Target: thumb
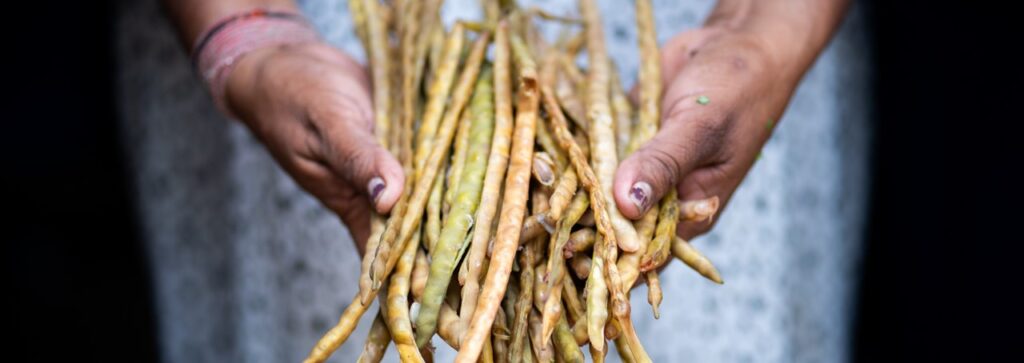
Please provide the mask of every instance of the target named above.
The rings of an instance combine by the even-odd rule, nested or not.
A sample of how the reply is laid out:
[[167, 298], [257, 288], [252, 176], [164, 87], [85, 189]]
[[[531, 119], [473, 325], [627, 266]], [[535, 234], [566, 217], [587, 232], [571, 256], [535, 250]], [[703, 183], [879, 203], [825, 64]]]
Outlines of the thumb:
[[699, 121], [680, 118], [678, 113], [673, 113], [663, 122], [663, 126], [655, 136], [622, 162], [618, 168], [613, 186], [614, 197], [621, 213], [629, 219], [638, 219], [670, 190], [676, 186], [681, 176], [688, 173], [698, 166], [705, 153], [703, 143], [699, 137], [700, 131]]
[[325, 132], [326, 161], [332, 172], [346, 180], [352, 187], [366, 195], [377, 213], [386, 214], [398, 200], [402, 192], [405, 176], [401, 165], [390, 152], [377, 142], [377, 138], [368, 130], [360, 127], [336, 127]]

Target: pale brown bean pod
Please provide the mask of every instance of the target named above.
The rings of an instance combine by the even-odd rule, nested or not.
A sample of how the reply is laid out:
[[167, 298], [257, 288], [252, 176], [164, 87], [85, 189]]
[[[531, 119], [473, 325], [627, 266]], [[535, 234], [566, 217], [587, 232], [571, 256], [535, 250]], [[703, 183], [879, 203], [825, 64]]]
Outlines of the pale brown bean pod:
[[[465, 37], [464, 27], [457, 23], [446, 39], [438, 69], [429, 87], [427, 101], [422, 114], [420, 126], [416, 135], [415, 144], [414, 165], [416, 169], [415, 178], [420, 178], [423, 173], [424, 164], [428, 156], [435, 148], [435, 137], [438, 131], [442, 118], [446, 113], [445, 107], [449, 101], [449, 95], [454, 84]], [[461, 114], [461, 109], [455, 113], [456, 120]]]
[[573, 257], [576, 253], [584, 252], [592, 248], [595, 242], [597, 235], [593, 228], [583, 228], [571, 233], [563, 249], [563, 257], [568, 259]]
[[719, 198], [716, 196], [704, 199], [691, 201], [679, 201], [679, 220], [682, 221], [701, 222], [706, 221], [710, 222], [717, 212], [720, 205]]
[[417, 232], [402, 252], [394, 271], [389, 280], [386, 299], [384, 300], [386, 309], [386, 321], [392, 340], [394, 340], [402, 362], [425, 362], [415, 343], [411, 324], [408, 300], [411, 276], [415, 261], [416, 254], [419, 249], [418, 239], [421, 233]]
[[568, 261], [575, 275], [576, 276], [581, 279], [586, 279], [590, 276], [593, 265], [593, 259], [585, 254], [576, 254]]
[[460, 345], [460, 341], [463, 334], [462, 328], [456, 311], [451, 306], [448, 302], [444, 302], [441, 306], [438, 317], [437, 330], [438, 335], [450, 346], [455, 349], [459, 349]]
[[660, 205], [658, 222], [654, 238], [641, 258], [640, 265], [640, 270], [643, 272], [651, 271], [663, 265], [671, 256], [670, 250], [674, 239], [676, 238], [676, 228], [678, 220], [679, 209], [676, 201], [677, 191], [673, 188], [665, 196], [662, 200]]
[[562, 215], [571, 202], [578, 188], [578, 178], [574, 167], [569, 166], [561, 175], [551, 194], [549, 205], [549, 209], [542, 221], [549, 224], [556, 223], [562, 218]]
[[616, 137], [616, 147], [619, 159], [623, 161], [628, 154], [627, 150], [631, 137], [632, 130], [634, 127], [633, 106], [626, 95], [617, 69], [614, 65], [611, 67], [611, 105], [613, 112]]
[[417, 253], [411, 279], [411, 291], [415, 301], [421, 301], [429, 273], [429, 262], [426, 253], [421, 249], [417, 251]]
[[533, 153], [532, 173], [536, 181], [546, 187], [553, 187], [555, 183], [557, 168], [552, 157], [548, 153], [541, 151]]
[[568, 159], [564, 152], [558, 145], [546, 126], [547, 122], [540, 122], [537, 126], [537, 142], [546, 153], [550, 155], [558, 171], [563, 171], [567, 169]]
[[724, 283], [718, 271], [712, 263], [706, 257], [693, 247], [689, 242], [677, 237], [672, 244], [672, 252], [675, 257], [681, 260], [688, 266], [696, 271], [703, 276], [716, 283], [720, 284]]
[[[426, 219], [424, 222], [424, 235], [423, 242], [428, 251], [433, 251], [435, 245], [440, 237], [442, 224], [442, 217], [441, 212], [444, 189], [444, 172], [438, 172], [433, 182], [426, 206]], [[446, 161], [441, 166], [441, 170], [446, 170]]]
[[627, 343], [625, 339], [621, 337], [613, 340], [622, 363], [634, 363], [633, 356]]
[[648, 301], [652, 308], [652, 311], [655, 319], [660, 319], [660, 314], [659, 308], [663, 298], [663, 294], [661, 289], [660, 278], [657, 271], [648, 271], [645, 275], [647, 281], [648, 295]]
[[460, 181], [462, 170], [465, 165], [468, 153], [469, 133], [472, 119], [470, 109], [463, 112], [458, 124], [453, 147], [453, 153], [449, 170], [448, 171], [444, 200], [442, 211], [447, 215], [456, 193]]
[[530, 310], [529, 317], [529, 336], [535, 357], [537, 362], [544, 363], [554, 363], [555, 357], [555, 350], [550, 340], [545, 340], [542, 336], [542, 324], [541, 319], [536, 310]]
[[381, 361], [387, 348], [391, 341], [391, 337], [385, 324], [382, 315], [378, 313], [371, 327], [363, 350], [357, 359], [357, 363], [377, 363]]

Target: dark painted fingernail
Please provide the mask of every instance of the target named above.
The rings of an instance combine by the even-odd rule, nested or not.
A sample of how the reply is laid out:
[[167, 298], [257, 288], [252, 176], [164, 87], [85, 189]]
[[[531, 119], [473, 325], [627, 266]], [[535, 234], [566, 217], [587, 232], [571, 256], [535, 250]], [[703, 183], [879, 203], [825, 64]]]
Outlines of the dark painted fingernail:
[[374, 177], [369, 181], [368, 185], [368, 189], [372, 202], [376, 203], [379, 197], [380, 197], [386, 186], [383, 180], [379, 177]]
[[645, 182], [636, 182], [631, 188], [629, 194], [629, 198], [641, 213], [645, 213], [649, 207], [652, 191], [651, 186]]

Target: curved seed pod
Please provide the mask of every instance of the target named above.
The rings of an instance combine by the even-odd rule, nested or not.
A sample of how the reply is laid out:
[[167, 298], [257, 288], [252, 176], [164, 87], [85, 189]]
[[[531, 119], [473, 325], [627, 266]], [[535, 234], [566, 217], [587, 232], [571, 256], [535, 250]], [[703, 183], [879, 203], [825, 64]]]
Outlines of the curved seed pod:
[[[425, 34], [429, 34], [429, 38], [418, 42], [416, 47], [424, 47], [428, 48], [425, 52], [427, 61], [429, 64], [427, 78], [424, 80], [426, 84], [430, 84], [438, 73], [439, 69], [446, 36], [443, 25], [439, 18], [433, 20], [437, 22], [435, 26]], [[417, 48], [417, 55], [422, 56], [419, 50]], [[418, 64], [422, 64], [421, 60]]]
[[[379, 3], [375, 0], [362, 0], [359, 7], [363, 10], [367, 40], [366, 44], [370, 46], [367, 53], [370, 65], [373, 86], [374, 132], [382, 146], [388, 147], [389, 126], [388, 117], [391, 107], [389, 75], [390, 67], [390, 60], [388, 56], [388, 45], [386, 28], [379, 10]], [[361, 27], [357, 21], [357, 29]]]
[[716, 196], [704, 199], [693, 201], [683, 201], [679, 202], [679, 221], [693, 221], [697, 222], [706, 221], [710, 222], [719, 209], [719, 198]]
[[524, 219], [520, 234], [519, 243], [523, 244], [529, 241], [543, 236], [549, 228], [549, 225], [546, 220], [546, 213], [537, 213]]
[[625, 340], [631, 354], [633, 362], [642, 363], [648, 363], [652, 362], [651, 358], [648, 355], [640, 342], [632, 323], [631, 319], [625, 318], [627, 319], [615, 319], [620, 333], [620, 337]]
[[377, 363], [381, 361], [387, 348], [391, 341], [391, 337], [385, 324], [382, 316], [379, 312], [372, 325], [363, 350], [357, 360], [357, 363]]
[[614, 340], [618, 339], [621, 335], [621, 331], [619, 330], [619, 326], [618, 321], [613, 319], [608, 322], [605, 326], [604, 334], [606, 339], [615, 341]]
[[[522, 57], [517, 50], [517, 63], [519, 67], [520, 83], [514, 134], [505, 184], [505, 189], [494, 247], [485, 283], [481, 292], [469, 331], [456, 358], [457, 363], [472, 363], [476, 361], [482, 348], [483, 341], [494, 319], [495, 313], [506, 288], [526, 211], [533, 146], [535, 142], [535, 128], [537, 116], [538, 96], [536, 74], [528, 60], [528, 55]], [[502, 23], [498, 29], [499, 34], [507, 31], [507, 24]], [[507, 41], [507, 37], [499, 42]]]
[[589, 335], [587, 329], [587, 323], [585, 315], [584, 317], [574, 322], [571, 329], [572, 334], [577, 344], [577, 345], [581, 346], [589, 343]]
[[408, 297], [410, 286], [410, 279], [415, 261], [416, 252], [419, 248], [418, 238], [421, 233], [417, 232], [402, 252], [394, 272], [391, 276], [387, 291], [386, 308], [386, 321], [392, 339], [394, 340], [402, 362], [425, 362], [413, 339], [413, 333], [411, 324]]
[[570, 166], [562, 173], [551, 195], [549, 203], [549, 209], [544, 219], [548, 223], [556, 223], [561, 219], [566, 207], [568, 207], [575, 194], [578, 187], [578, 178], [576, 174], [575, 168]]
[[370, 58], [372, 50], [372, 46], [369, 39], [367, 24], [367, 15], [362, 3], [362, 0], [349, 0], [349, 10], [351, 18], [352, 18], [355, 30], [364, 48], [367, 58]]
[[640, 260], [640, 270], [644, 272], [650, 271], [659, 267], [665, 263], [671, 255], [670, 250], [672, 243], [676, 236], [676, 227], [678, 220], [679, 209], [676, 200], [677, 192], [674, 188], [662, 198], [659, 216], [655, 237]]
[[[591, 347], [596, 350], [601, 352], [605, 351], [605, 339], [604, 328], [608, 320], [608, 288], [604, 276], [604, 260], [600, 253], [595, 253], [591, 263], [592, 266], [586, 278], [586, 305], [587, 329]], [[582, 254], [575, 257], [585, 257]]]
[[489, 340], [491, 341], [494, 359], [495, 362], [500, 363], [508, 362], [508, 351], [509, 331], [507, 327], [507, 320], [503, 309], [497, 309], [496, 317]]
[[660, 120], [662, 88], [661, 63], [660, 52], [658, 48], [651, 4], [649, 0], [645, 1], [641, 0], [636, 2], [637, 33], [641, 56], [641, 61], [639, 73], [639, 100], [638, 121], [634, 129], [632, 139], [627, 152], [632, 153], [649, 140], [656, 134]]
[[[457, 23], [446, 40], [437, 72], [432, 80], [428, 93], [427, 103], [424, 109], [420, 126], [415, 139], [416, 151], [414, 158], [417, 179], [422, 175], [423, 163], [434, 148], [436, 134], [447, 104], [449, 94], [455, 81], [455, 77], [463, 47], [465, 36], [464, 28]], [[454, 113], [456, 118], [460, 117], [461, 109]]]
[[360, 300], [360, 296], [356, 295], [343, 313], [338, 324], [328, 331], [317, 343], [309, 355], [304, 361], [304, 363], [324, 362], [351, 334], [357, 324], [359, 319], [365, 312], [370, 304], [363, 304]]
[[482, 363], [494, 363], [494, 354], [492, 344], [492, 339], [489, 334], [484, 341], [484, 343], [480, 357], [479, 362]]
[[626, 151], [631, 138], [632, 129], [634, 128], [633, 107], [625, 93], [617, 68], [613, 65], [611, 68], [611, 104], [613, 112], [616, 136], [617, 136], [616, 144], [618, 156], [620, 160], [624, 160], [628, 154]]
[[572, 258], [577, 253], [589, 250], [595, 242], [596, 238], [596, 232], [590, 228], [584, 228], [571, 233], [563, 249], [563, 258]]
[[585, 33], [581, 31], [570, 37], [566, 40], [562, 49], [564, 49], [566, 53], [569, 57], [574, 57], [578, 54], [585, 44], [586, 40]]
[[465, 167], [462, 171], [461, 181], [456, 198], [436, 246], [432, 252], [430, 270], [420, 313], [417, 319], [417, 343], [422, 346], [430, 339], [434, 332], [438, 309], [445, 293], [448, 289], [459, 255], [468, 246], [462, 242], [467, 239], [467, 235], [479, 202], [483, 186], [487, 157], [493, 132], [493, 118], [489, 117], [492, 108], [493, 90], [489, 69], [484, 69], [477, 80], [471, 107], [476, 116], [471, 127], [469, 148]]
[[[551, 293], [546, 283], [548, 277], [546, 273], [546, 259], [542, 259], [535, 267], [534, 275], [535, 279], [534, 284], [533, 303], [535, 308], [541, 311], [543, 311], [546, 301], [550, 300]], [[560, 295], [561, 288], [558, 289]], [[558, 304], [560, 307], [560, 299]]]
[[605, 363], [605, 358], [607, 354], [607, 346], [603, 345], [599, 348], [591, 344], [589, 347], [593, 363]]
[[443, 303], [441, 306], [437, 323], [438, 328], [437, 331], [439, 336], [450, 346], [455, 349], [459, 349], [461, 336], [463, 335], [463, 331], [461, 329], [457, 312], [447, 303]]
[[594, 264], [592, 258], [584, 254], [577, 254], [570, 259], [569, 262], [572, 268], [574, 273], [578, 278], [583, 279], [587, 279], [590, 275]]
[[[580, 12], [586, 21], [587, 45], [590, 68], [587, 77], [586, 106], [590, 146], [594, 172], [605, 195], [605, 203], [609, 206], [607, 210], [614, 229], [619, 248], [627, 252], [636, 251], [639, 247], [639, 240], [632, 223], [620, 213], [612, 196], [612, 187], [618, 162], [612, 116], [609, 100], [609, 64], [600, 15], [594, 0], [580, 0]], [[608, 261], [610, 266], [615, 261]]]
[[545, 125], [545, 122], [542, 122], [537, 125], [537, 142], [541, 147], [552, 159], [556, 170], [562, 171], [566, 169], [568, 161], [567, 157], [564, 152], [560, 149]]
[[562, 362], [569, 363], [580, 363], [584, 362], [584, 357], [564, 315], [562, 315], [555, 326], [552, 340], [556, 351]]
[[[554, 81], [553, 89], [561, 107], [574, 123], [582, 129], [586, 128], [587, 122], [585, 116], [585, 107], [583, 102], [579, 97], [577, 91], [580, 88], [569, 79], [571, 78], [563, 72], [558, 75]], [[575, 68], [575, 65], [570, 66]]]
[[421, 249], [417, 251], [411, 278], [411, 290], [414, 300], [421, 303], [429, 272], [429, 262], [425, 252]]
[[660, 278], [655, 270], [645, 273], [648, 287], [648, 301], [652, 308], [655, 319], [659, 319], [660, 317], [659, 307], [663, 299], [663, 296], [660, 283]]
[[564, 278], [562, 286], [563, 290], [562, 297], [566, 306], [566, 310], [570, 319], [572, 319], [574, 323], [585, 319], [585, 310], [583, 304], [579, 299], [580, 295], [573, 280], [569, 278]]
[[501, 198], [502, 183], [508, 165], [511, 140], [513, 133], [510, 69], [511, 63], [507, 37], [507, 26], [498, 25], [495, 35], [494, 60], [494, 88], [495, 94], [494, 133], [489, 154], [483, 188], [476, 216], [476, 225], [481, 228], [474, 228], [470, 247], [467, 258], [467, 272], [463, 287], [463, 302], [460, 312], [463, 326], [469, 326], [474, 316], [480, 291], [480, 278], [485, 260], [489, 254], [489, 247], [496, 215]]
[[[438, 172], [434, 179], [426, 206], [426, 218], [424, 224], [424, 234], [423, 242], [428, 251], [433, 251], [435, 245], [440, 237], [442, 220], [441, 215], [441, 210], [444, 186], [444, 173]], [[445, 166], [443, 162], [441, 169], [444, 170]]]
[[454, 200], [461, 177], [461, 173], [466, 161], [469, 139], [469, 130], [473, 117], [472, 106], [464, 111], [458, 125], [453, 148], [453, 154], [450, 168], [448, 172], [447, 181], [447, 186], [445, 190], [443, 209], [444, 214], [447, 215]]
[[551, 156], [545, 152], [535, 152], [533, 155], [532, 172], [535, 179], [542, 185], [546, 187], [554, 186], [555, 180], [556, 167]]
[[529, 353], [527, 350], [524, 354], [526, 343], [528, 323], [528, 318], [532, 309], [533, 298], [532, 298], [534, 278], [534, 272], [533, 263], [536, 257], [536, 243], [531, 242], [523, 249], [523, 253], [519, 255], [520, 272], [519, 281], [519, 293], [515, 303], [515, 312], [512, 331], [512, 338], [510, 348], [510, 356], [513, 363], [520, 360], [516, 358]]
[[529, 336], [533, 350], [537, 362], [548, 363], [554, 363], [555, 355], [554, 347], [550, 340], [544, 340], [541, 335], [541, 329], [542, 325], [541, 318], [537, 313], [536, 310], [531, 310], [529, 314]]
[[688, 266], [713, 282], [720, 284], [724, 283], [718, 271], [712, 263], [689, 243], [682, 239], [677, 237], [672, 244], [672, 254], [677, 258], [681, 260]]
[[632, 352], [630, 351], [629, 347], [624, 338], [620, 337], [613, 340], [617, 350], [620, 358], [623, 363], [634, 363]]
[[587, 209], [589, 205], [589, 199], [583, 192], [575, 196], [564, 219], [559, 221], [557, 233], [551, 239], [548, 262], [546, 267], [547, 285], [547, 290], [551, 291], [551, 295], [548, 301], [541, 309], [543, 313], [543, 336], [545, 342], [549, 340], [555, 324], [561, 314], [561, 285], [565, 277], [565, 261], [561, 257], [561, 252], [569, 238], [572, 227]]

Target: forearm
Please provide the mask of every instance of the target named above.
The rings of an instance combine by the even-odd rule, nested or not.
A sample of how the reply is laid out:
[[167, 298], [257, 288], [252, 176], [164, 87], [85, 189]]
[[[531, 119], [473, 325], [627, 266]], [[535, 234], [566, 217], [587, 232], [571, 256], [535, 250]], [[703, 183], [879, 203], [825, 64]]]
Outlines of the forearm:
[[706, 26], [729, 28], [747, 33], [759, 40], [762, 47], [783, 71], [798, 78], [807, 69], [828, 42], [843, 17], [849, 4], [849, 0], [720, 0], [706, 22]]
[[295, 0], [163, 0], [183, 42], [188, 49], [192, 49], [194, 43], [202, 32], [210, 27], [216, 22], [228, 16], [256, 8], [268, 8], [278, 10], [298, 10]]

